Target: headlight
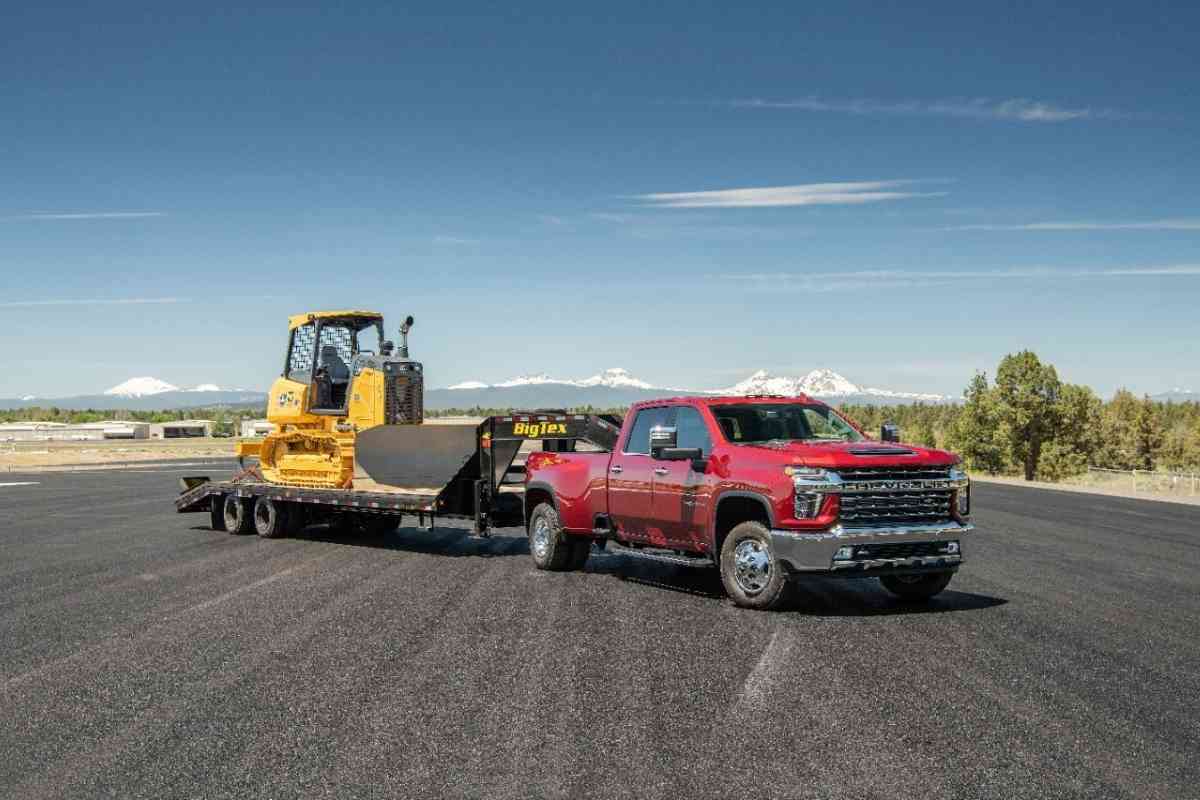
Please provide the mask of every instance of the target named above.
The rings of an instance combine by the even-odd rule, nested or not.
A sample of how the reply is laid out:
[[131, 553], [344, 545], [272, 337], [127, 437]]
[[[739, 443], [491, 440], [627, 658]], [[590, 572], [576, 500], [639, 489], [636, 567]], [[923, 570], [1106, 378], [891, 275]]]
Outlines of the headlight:
[[835, 491], [840, 482], [840, 477], [835, 473], [822, 468], [793, 465], [785, 468], [785, 473], [792, 478], [795, 490], [794, 499], [794, 516], [798, 519], [812, 519], [819, 515], [827, 493]]

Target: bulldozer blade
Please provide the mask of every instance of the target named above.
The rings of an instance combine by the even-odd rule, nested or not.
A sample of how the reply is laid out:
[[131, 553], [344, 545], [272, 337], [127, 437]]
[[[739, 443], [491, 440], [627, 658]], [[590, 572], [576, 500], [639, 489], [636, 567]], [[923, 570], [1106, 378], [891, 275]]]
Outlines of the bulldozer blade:
[[408, 489], [431, 489], [439, 491], [448, 484], [471, 462], [477, 451], [477, 427], [472, 425], [380, 425], [357, 433], [355, 447], [356, 477], [364, 476], [380, 484]]

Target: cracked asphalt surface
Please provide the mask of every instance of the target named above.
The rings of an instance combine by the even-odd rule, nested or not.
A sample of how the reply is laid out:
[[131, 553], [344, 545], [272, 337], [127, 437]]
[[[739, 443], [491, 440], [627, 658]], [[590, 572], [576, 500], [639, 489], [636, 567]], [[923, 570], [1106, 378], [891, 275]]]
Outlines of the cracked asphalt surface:
[[518, 530], [474, 540], [463, 530], [404, 530], [382, 538], [353, 537], [313, 528], [300, 538], [269, 541], [210, 531], [206, 515], [176, 515], [171, 504], [177, 476], [196, 468], [3, 476], [0, 492], [0, 796], [17, 798], [130, 797], [727, 797], [1196, 798], [1200, 789], [1200, 508], [980, 483], [975, 490], [977, 533], [951, 589], [926, 606], [899, 605], [873, 581], [810, 580], [788, 612], [767, 614], [737, 609], [722, 597], [715, 573], [595, 554], [582, 574], [536, 572]]

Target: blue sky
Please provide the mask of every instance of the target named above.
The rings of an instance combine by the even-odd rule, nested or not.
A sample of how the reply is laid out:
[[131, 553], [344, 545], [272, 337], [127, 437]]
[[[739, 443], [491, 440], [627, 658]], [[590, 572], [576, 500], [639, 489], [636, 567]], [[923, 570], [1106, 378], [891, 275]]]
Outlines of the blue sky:
[[976, 368], [992, 371], [1003, 354], [1031, 347], [1069, 379], [1108, 393], [1120, 385], [1151, 393], [1178, 386], [1200, 389], [1200, 197], [1197, 9], [1193, 3], [992, 7], [690, 3], [656, 5], [608, 3], [585, 12], [554, 3], [521, 7], [355, 4], [355, 8], [145, 4], [31, 5], [6, 19], [0, 38], [4, 130], [0, 140], [0, 315], [6, 331], [0, 396], [76, 394], [101, 390], [134, 375], [265, 388], [280, 369], [287, 314], [317, 308], [364, 306], [419, 319], [412, 340], [434, 386], [538, 371], [578, 378], [615, 365], [663, 385], [727, 386], [758, 367], [789, 375], [825, 365], [869, 386], [958, 393]]

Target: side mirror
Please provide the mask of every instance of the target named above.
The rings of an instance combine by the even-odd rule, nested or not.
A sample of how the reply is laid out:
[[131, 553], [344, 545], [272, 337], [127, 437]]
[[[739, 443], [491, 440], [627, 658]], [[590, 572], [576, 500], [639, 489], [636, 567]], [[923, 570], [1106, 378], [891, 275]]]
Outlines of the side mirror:
[[880, 436], [880, 440], [884, 442], [900, 443], [900, 431], [898, 426], [893, 423], [884, 423], [881, 427]]
[[675, 427], [659, 426], [653, 426], [649, 432], [649, 436], [650, 452], [655, 458], [659, 458], [659, 452], [665, 448], [677, 448], [677, 430]]

